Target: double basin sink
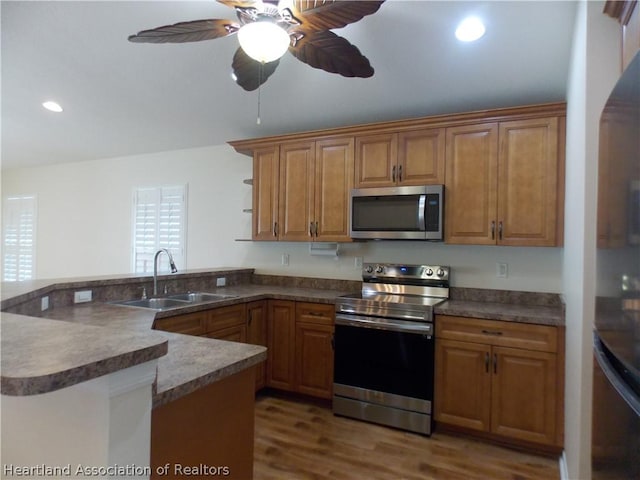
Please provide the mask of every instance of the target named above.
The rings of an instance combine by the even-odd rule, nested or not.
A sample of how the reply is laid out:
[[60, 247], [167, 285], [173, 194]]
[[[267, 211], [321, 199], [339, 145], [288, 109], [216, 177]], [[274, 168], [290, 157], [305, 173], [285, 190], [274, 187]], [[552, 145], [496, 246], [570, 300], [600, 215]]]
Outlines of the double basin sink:
[[220, 294], [201, 292], [189, 292], [154, 298], [119, 301], [108, 302], [117, 305], [144, 308], [155, 310], [163, 310], [180, 307], [185, 307], [191, 305], [208, 302], [224, 300], [237, 297], [236, 295]]

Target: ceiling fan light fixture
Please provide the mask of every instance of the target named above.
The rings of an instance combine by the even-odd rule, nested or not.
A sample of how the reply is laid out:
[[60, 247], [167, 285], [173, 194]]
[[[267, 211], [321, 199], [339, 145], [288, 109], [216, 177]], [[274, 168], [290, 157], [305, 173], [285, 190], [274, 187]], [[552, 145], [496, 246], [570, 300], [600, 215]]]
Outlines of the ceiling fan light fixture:
[[485, 31], [485, 26], [479, 18], [475, 17], [467, 17], [459, 24], [455, 32], [456, 38], [461, 41], [465, 42], [469, 42], [476, 41], [484, 35]]
[[261, 20], [243, 25], [237, 33], [240, 45], [247, 55], [257, 61], [264, 63], [268, 63], [276, 60], [283, 56], [289, 47], [290, 41], [288, 33], [281, 27], [269, 20]]

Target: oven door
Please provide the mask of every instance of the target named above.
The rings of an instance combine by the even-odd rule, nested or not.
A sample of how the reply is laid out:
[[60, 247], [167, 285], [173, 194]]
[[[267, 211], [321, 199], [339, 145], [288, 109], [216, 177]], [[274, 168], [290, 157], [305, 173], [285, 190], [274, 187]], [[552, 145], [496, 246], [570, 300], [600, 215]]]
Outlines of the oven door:
[[338, 314], [336, 318], [335, 337], [334, 383], [379, 392], [383, 392], [431, 402], [433, 397], [434, 355], [433, 324], [376, 318], [363, 316]]

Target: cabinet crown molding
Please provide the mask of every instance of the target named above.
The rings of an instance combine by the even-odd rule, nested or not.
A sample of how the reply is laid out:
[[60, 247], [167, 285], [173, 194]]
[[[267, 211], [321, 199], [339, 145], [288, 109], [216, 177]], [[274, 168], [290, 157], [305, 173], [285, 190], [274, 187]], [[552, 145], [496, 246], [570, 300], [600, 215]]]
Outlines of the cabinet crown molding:
[[392, 133], [408, 131], [420, 128], [433, 128], [463, 125], [468, 123], [487, 122], [494, 122], [550, 116], [561, 116], [566, 114], [566, 102], [556, 102], [495, 109], [478, 110], [458, 113], [444, 114], [422, 117], [325, 129], [271, 136], [242, 140], [235, 140], [226, 142], [239, 153], [252, 156], [254, 150], [270, 145], [287, 143], [308, 140], [320, 140], [324, 139], [358, 135], [376, 134], [388, 132]]

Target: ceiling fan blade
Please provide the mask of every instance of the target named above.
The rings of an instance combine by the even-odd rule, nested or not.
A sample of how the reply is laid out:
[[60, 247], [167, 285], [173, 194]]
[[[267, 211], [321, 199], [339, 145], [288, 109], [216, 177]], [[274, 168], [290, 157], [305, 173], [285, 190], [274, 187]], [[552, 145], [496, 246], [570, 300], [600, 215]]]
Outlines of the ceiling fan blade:
[[358, 48], [345, 39], [330, 31], [312, 32], [288, 49], [297, 59], [313, 67], [332, 73], [337, 73], [346, 77], [356, 77], [367, 78], [372, 76], [374, 71], [367, 58], [361, 54]]
[[279, 63], [279, 59], [272, 62], [262, 64], [250, 57], [239, 46], [234, 56], [232, 64], [233, 72], [236, 78], [236, 83], [247, 91], [252, 91], [256, 89], [268, 79], [275, 71]]
[[234, 21], [221, 19], [209, 19], [183, 22], [142, 31], [128, 37], [128, 41], [139, 43], [178, 43], [193, 42], [214, 39], [224, 37], [235, 33], [239, 30], [240, 25]]
[[307, 31], [318, 31], [339, 28], [358, 21], [365, 16], [376, 13], [385, 0], [357, 0], [353, 1], [341, 0], [293, 0], [292, 14], [302, 22], [302, 30]]

